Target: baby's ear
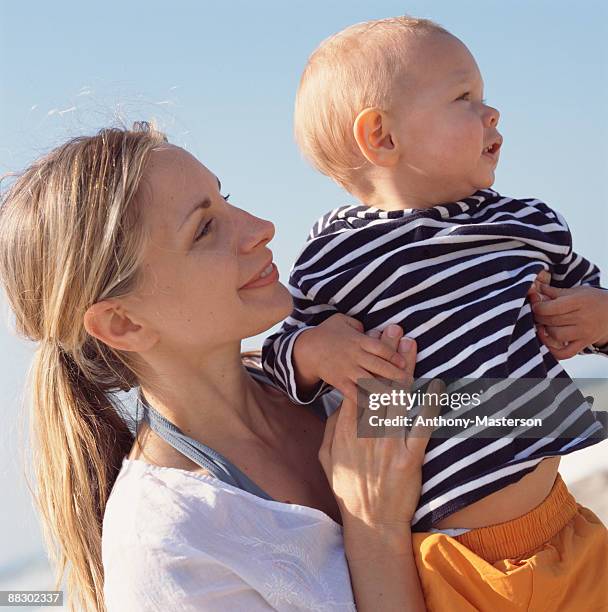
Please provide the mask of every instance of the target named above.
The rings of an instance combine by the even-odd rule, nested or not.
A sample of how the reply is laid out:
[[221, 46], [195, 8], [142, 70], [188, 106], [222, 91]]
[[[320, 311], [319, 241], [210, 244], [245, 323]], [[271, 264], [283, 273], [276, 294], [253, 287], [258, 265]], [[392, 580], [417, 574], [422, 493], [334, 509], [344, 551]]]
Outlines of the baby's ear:
[[397, 156], [390, 130], [390, 121], [387, 115], [380, 109], [374, 107], [367, 108], [360, 112], [356, 118], [353, 125], [353, 132], [355, 140], [362, 154], [371, 164], [379, 166], [388, 167], [394, 165], [397, 160]]

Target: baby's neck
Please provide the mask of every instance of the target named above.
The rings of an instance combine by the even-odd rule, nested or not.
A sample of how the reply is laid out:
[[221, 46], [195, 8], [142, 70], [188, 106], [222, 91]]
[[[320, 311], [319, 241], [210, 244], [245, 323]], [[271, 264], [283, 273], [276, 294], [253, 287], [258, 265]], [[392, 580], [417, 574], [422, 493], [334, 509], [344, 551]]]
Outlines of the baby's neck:
[[425, 209], [430, 208], [442, 202], [434, 202], [431, 200], [414, 197], [372, 197], [363, 198], [362, 201], [365, 206], [372, 207], [387, 211], [396, 210], [419, 209]]
[[434, 193], [419, 191], [413, 191], [406, 190], [396, 184], [377, 184], [373, 186], [373, 192], [364, 194], [355, 194], [362, 203], [366, 206], [388, 211], [395, 210], [418, 209], [426, 209], [441, 204], [458, 201], [475, 193], [475, 189], [461, 190], [439, 190]]

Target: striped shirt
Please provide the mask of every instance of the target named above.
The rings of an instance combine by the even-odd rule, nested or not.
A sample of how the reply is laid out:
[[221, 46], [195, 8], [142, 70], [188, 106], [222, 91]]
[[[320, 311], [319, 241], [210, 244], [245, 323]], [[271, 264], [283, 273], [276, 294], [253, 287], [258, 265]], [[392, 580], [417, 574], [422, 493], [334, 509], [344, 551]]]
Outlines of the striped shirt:
[[[470, 379], [570, 379], [560, 364], [538, 339], [527, 291], [541, 269], [550, 270], [553, 286], [564, 288], [586, 285], [600, 288], [600, 269], [573, 251], [571, 234], [563, 217], [540, 200], [505, 197], [488, 188], [462, 200], [422, 209], [388, 211], [357, 205], [342, 206], [329, 212], [314, 225], [290, 273], [289, 284], [295, 307], [278, 332], [266, 338], [263, 347], [263, 366], [269, 377], [296, 402], [308, 403], [332, 388], [322, 381], [311, 395], [305, 396], [297, 388], [292, 360], [293, 345], [299, 334], [338, 312], [358, 319], [366, 330], [381, 329], [392, 323], [400, 325], [418, 344], [415, 378]], [[448, 515], [516, 481], [533, 470], [544, 457], [570, 453], [605, 438], [605, 428], [573, 383], [558, 399], [548, 393], [534, 397], [533, 411], [546, 417], [545, 426], [552, 427], [551, 434], [538, 440], [525, 431], [513, 437], [493, 438], [490, 434], [430, 440], [424, 461], [422, 493], [413, 525], [417, 531], [426, 530]], [[582, 352], [608, 354], [608, 347], [588, 346]], [[500, 415], [511, 416], [508, 407]]]

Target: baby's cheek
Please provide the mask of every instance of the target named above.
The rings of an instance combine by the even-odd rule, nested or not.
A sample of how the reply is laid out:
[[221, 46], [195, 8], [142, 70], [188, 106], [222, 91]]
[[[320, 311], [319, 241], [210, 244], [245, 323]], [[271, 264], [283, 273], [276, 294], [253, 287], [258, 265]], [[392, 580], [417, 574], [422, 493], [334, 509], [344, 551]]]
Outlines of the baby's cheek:
[[470, 149], [463, 139], [450, 135], [446, 135], [434, 150], [434, 161], [439, 172], [445, 175], [453, 175], [458, 174], [464, 169], [468, 168], [471, 156]]
[[472, 146], [471, 142], [477, 135], [473, 137], [466, 131], [474, 128], [460, 116], [455, 117], [451, 115], [447, 117], [437, 117], [432, 121], [413, 126], [410, 132], [411, 139], [409, 143], [408, 158], [411, 165], [421, 170], [430, 177], [460, 176], [462, 172], [470, 170]]
[[454, 159], [458, 156], [458, 148], [453, 139], [444, 135], [434, 137], [429, 135], [428, 137], [422, 140], [417, 148], [416, 154], [415, 165], [426, 170], [431, 174], [445, 173], [452, 164]]

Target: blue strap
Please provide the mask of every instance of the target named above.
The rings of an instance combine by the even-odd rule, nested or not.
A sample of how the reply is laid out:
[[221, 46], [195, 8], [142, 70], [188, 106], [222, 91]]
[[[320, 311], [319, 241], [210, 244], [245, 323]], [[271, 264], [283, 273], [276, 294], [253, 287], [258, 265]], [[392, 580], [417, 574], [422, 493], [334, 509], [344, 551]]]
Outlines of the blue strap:
[[140, 389], [138, 395], [138, 400], [143, 412], [143, 420], [148, 423], [151, 429], [169, 444], [199, 466], [207, 470], [220, 480], [226, 483], [249, 492], [264, 499], [271, 500], [274, 499], [257, 485], [245, 474], [221, 454], [207, 446], [183, 433], [177, 426], [163, 416], [153, 407], [147, 403]]

